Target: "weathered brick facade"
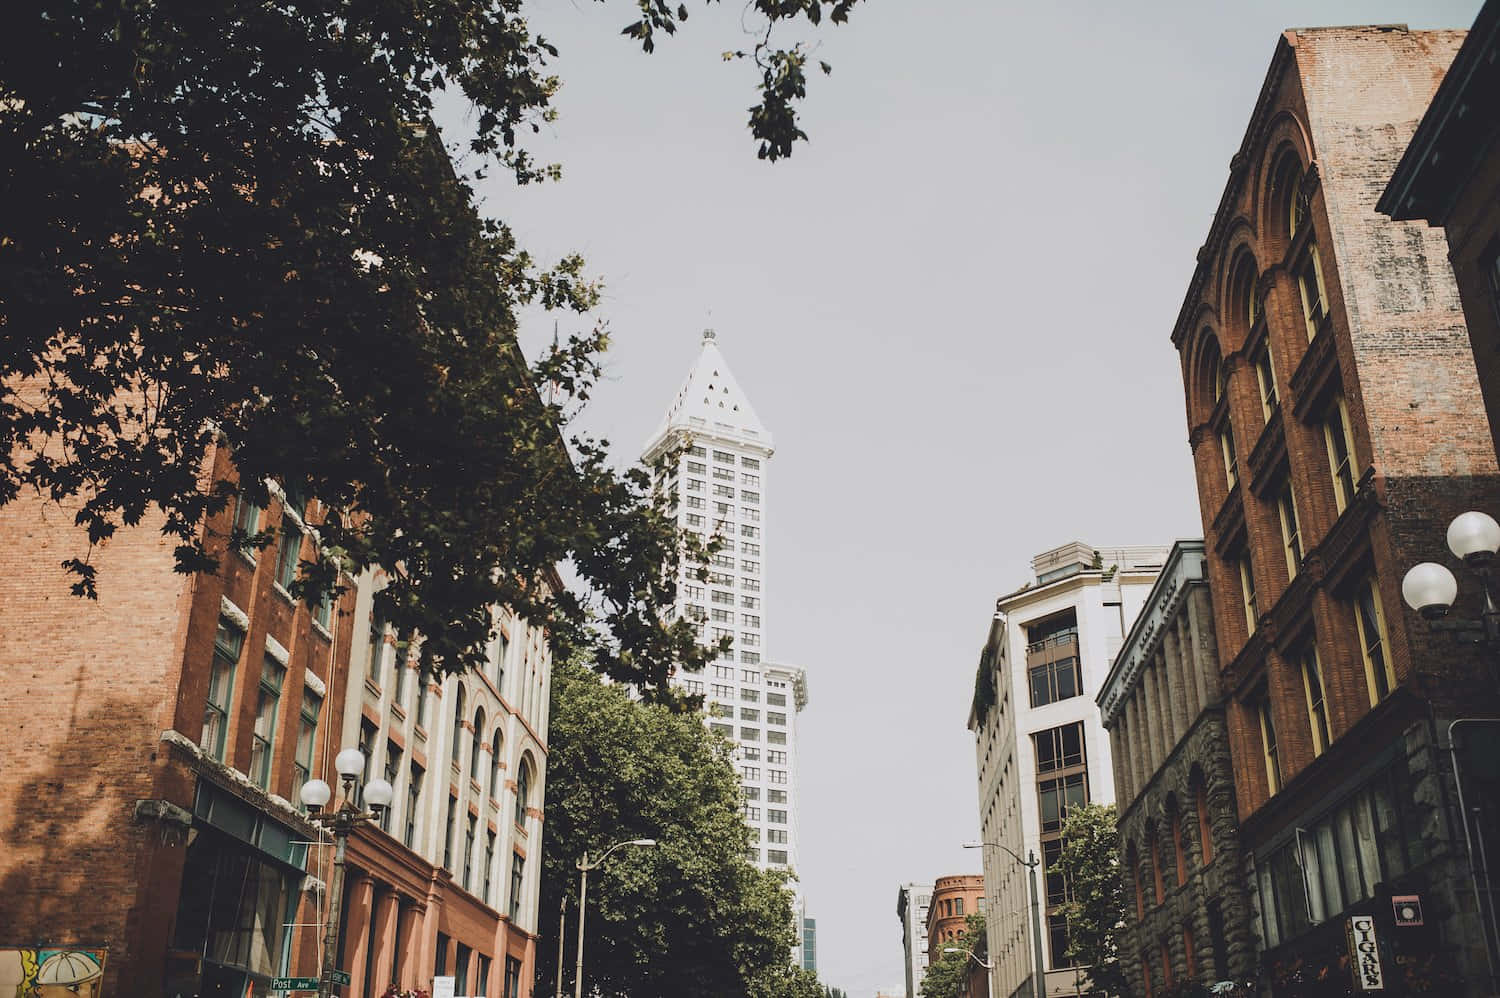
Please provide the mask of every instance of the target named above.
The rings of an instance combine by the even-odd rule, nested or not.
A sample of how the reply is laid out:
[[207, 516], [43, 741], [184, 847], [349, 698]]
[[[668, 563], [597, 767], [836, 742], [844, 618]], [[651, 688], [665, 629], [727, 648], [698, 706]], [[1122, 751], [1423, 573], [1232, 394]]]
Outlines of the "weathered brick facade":
[[[1441, 553], [1446, 523], [1465, 508], [1497, 508], [1500, 482], [1458, 298], [1439, 235], [1418, 225], [1393, 223], [1374, 212], [1374, 203], [1464, 35], [1385, 26], [1288, 31], [1281, 38], [1174, 330], [1181, 361], [1202, 516], [1241, 838], [1256, 878], [1252, 892], [1263, 949], [1259, 979], [1276, 994], [1320, 994], [1305, 976], [1342, 944], [1336, 932], [1343, 914], [1369, 909], [1379, 885], [1425, 895], [1441, 958], [1413, 971], [1448, 989], [1479, 977], [1462, 831], [1442, 789], [1438, 736], [1447, 719], [1495, 708], [1475, 649], [1408, 613], [1398, 591], [1406, 567]], [[1325, 979], [1347, 985], [1346, 968]]]
[[[72, 598], [60, 562], [89, 553], [71, 511], [26, 495], [0, 509], [0, 674], [0, 724], [6, 731], [7, 782], [0, 792], [0, 941], [107, 948], [104, 989], [107, 994], [168, 994], [203, 980], [201, 954], [181, 946], [197, 916], [178, 917], [189, 850], [206, 848], [219, 832], [203, 822], [214, 805], [252, 823], [245, 836], [267, 835], [265, 857], [281, 873], [296, 922], [316, 921], [300, 868], [276, 836], [314, 837], [292, 804], [294, 749], [304, 688], [341, 691], [348, 671], [349, 637], [335, 622], [353, 606], [347, 596], [326, 629], [315, 624], [307, 608], [274, 589], [269, 570], [257, 574], [245, 558], [221, 551], [219, 576], [174, 574], [172, 545], [151, 519], [102, 543], [89, 558], [99, 572], [99, 600]], [[232, 681], [221, 763], [200, 748], [216, 633], [227, 614], [243, 642]], [[259, 684], [266, 655], [285, 667], [265, 789], [248, 779]], [[305, 952], [315, 960], [315, 933], [305, 929], [290, 933], [292, 959]], [[206, 524], [209, 536], [228, 536], [232, 508]], [[218, 476], [229, 473], [223, 452], [214, 457]], [[323, 765], [324, 745], [315, 745], [314, 767]]]
[[1124, 643], [1097, 698], [1111, 740], [1127, 912], [1119, 956], [1135, 995], [1151, 995], [1170, 983], [1193, 981], [1205, 984], [1254, 976], [1255, 948], [1236, 809], [1227, 729], [1218, 684], [1218, 662], [1202, 541], [1178, 541]]

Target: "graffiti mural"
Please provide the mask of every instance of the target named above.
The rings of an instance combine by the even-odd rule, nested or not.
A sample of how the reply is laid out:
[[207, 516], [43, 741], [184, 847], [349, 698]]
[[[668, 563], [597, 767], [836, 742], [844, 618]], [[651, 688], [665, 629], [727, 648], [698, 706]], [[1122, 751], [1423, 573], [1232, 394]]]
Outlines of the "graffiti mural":
[[0, 998], [100, 998], [105, 954], [104, 949], [0, 948]]

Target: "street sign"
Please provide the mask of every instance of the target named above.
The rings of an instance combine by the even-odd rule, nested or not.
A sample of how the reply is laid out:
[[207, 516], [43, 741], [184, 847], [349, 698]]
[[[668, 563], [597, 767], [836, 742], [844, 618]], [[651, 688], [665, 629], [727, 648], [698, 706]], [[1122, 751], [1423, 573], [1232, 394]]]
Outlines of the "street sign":
[[272, 978], [270, 985], [270, 990], [277, 991], [316, 991], [318, 987], [318, 979], [308, 977], [287, 977], [285, 978]]
[[351, 982], [351, 976], [346, 972], [334, 969], [329, 972], [330, 979], [333, 983], [348, 986]]
[[433, 983], [432, 998], [454, 998], [455, 994], [456, 978], [452, 976], [434, 976]]
[[1424, 924], [1420, 895], [1397, 895], [1392, 897], [1392, 901], [1395, 923], [1396, 927], [1416, 927]]

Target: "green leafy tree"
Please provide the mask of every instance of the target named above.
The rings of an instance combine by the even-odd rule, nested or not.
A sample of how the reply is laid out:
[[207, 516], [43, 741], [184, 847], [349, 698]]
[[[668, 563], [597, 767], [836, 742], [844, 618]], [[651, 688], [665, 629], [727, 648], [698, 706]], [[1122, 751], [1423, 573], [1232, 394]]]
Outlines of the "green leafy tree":
[[[589, 670], [573, 663], [554, 670], [548, 758], [547, 845], [543, 859], [540, 918], [545, 933], [557, 926], [561, 902], [567, 898], [567, 953], [562, 970], [565, 989], [572, 992], [579, 875], [575, 865], [585, 851], [596, 859], [616, 841], [654, 837], [657, 848], [622, 848], [589, 878], [584, 974], [589, 992], [612, 998], [649, 995], [665, 998], [820, 998], [815, 976], [791, 968], [790, 957], [797, 940], [790, 896], [781, 874], [758, 870], [745, 858], [750, 836], [742, 818], [742, 797], [727, 741], [707, 730], [699, 716], [632, 700], [621, 687], [604, 684]], [[556, 987], [556, 937], [538, 946], [537, 994], [553, 994]]]
[[[673, 662], [701, 664], [688, 628], [660, 623], [672, 586], [658, 571], [680, 543], [668, 521], [650, 508], [645, 473], [611, 471], [604, 441], [573, 440], [571, 463], [556, 430], [590, 397], [608, 335], [602, 325], [575, 335], [529, 368], [515, 346], [516, 313], [529, 304], [582, 313], [599, 300], [577, 256], [541, 267], [502, 223], [478, 214], [471, 182], [498, 167], [523, 184], [556, 176], [558, 168], [534, 162], [522, 140], [554, 117], [556, 48], [529, 24], [524, 0], [286, 0], [36, 0], [11, 11], [0, 39], [0, 184], [7, 202], [0, 268], [0, 506], [30, 492], [62, 506], [84, 531], [77, 551], [63, 563], [80, 597], [98, 593], [91, 549], [124, 526], [148, 525], [173, 539], [179, 571], [213, 571], [229, 545], [272, 543], [270, 533], [230, 537], [204, 529], [238, 491], [214, 448], [228, 448], [247, 498], [264, 505], [268, 478], [314, 500], [321, 555], [301, 568], [296, 591], [314, 601], [347, 572], [379, 563], [392, 575], [377, 608], [404, 633], [421, 633], [424, 667], [460, 671], [479, 660], [491, 629], [489, 607], [504, 603], [547, 625], [560, 644], [586, 645], [603, 672], [659, 691]], [[764, 30], [749, 51], [725, 53], [757, 65], [760, 96], [748, 123], [763, 158], [780, 159], [802, 138], [795, 107], [806, 91], [806, 49], [774, 42], [776, 28], [845, 20], [855, 0], [752, 0]], [[639, 0], [626, 32], [648, 52], [689, 14], [660, 0]], [[445, 149], [429, 121], [442, 93], [460, 94], [472, 110], [467, 148]], [[571, 562], [590, 596], [550, 595], [535, 582], [557, 563]]]
[[987, 959], [986, 921], [983, 915], [974, 914], [967, 917], [964, 934], [951, 946], [957, 952], [948, 952], [949, 947], [944, 945], [937, 960], [929, 964], [919, 987], [921, 998], [958, 998], [973, 964], [970, 952], [982, 960]]
[[825, 998], [848, 998], [847, 993], [843, 989], [834, 987], [825, 987]]
[[1068, 956], [1086, 966], [1094, 988], [1116, 996], [1130, 995], [1118, 954], [1118, 934], [1124, 925], [1125, 909], [1124, 872], [1119, 857], [1115, 805], [1090, 804], [1069, 809], [1062, 831], [1064, 842], [1059, 868], [1068, 881], [1072, 899], [1063, 907], [1068, 923]]

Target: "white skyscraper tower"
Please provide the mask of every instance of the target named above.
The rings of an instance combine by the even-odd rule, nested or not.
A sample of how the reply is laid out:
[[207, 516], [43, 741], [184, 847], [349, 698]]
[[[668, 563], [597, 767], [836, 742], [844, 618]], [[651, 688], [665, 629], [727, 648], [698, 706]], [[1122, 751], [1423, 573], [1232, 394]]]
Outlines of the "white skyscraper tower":
[[808, 702], [804, 669], [766, 660], [765, 580], [768, 548], [767, 483], [773, 440], [730, 371], [712, 330], [703, 333], [700, 355], [645, 450], [644, 460], [657, 471], [659, 487], [674, 500], [679, 525], [704, 539], [723, 538], [705, 583], [695, 577], [693, 565], [679, 565], [677, 615], [696, 620], [705, 644], [731, 638], [733, 647], [701, 674], [677, 677], [677, 684], [706, 697], [709, 726], [733, 740], [743, 789], [745, 819], [752, 832], [751, 858], [761, 867], [794, 867], [797, 861], [796, 715]]

